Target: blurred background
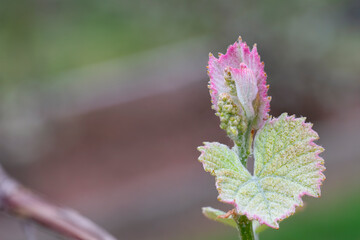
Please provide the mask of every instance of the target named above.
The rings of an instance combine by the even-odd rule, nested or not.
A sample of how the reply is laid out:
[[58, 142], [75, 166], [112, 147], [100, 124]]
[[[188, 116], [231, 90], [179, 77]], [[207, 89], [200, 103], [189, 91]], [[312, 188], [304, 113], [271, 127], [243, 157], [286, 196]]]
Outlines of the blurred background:
[[[218, 127], [219, 121], [211, 109], [207, 85], [206, 67], [209, 53], [226, 52], [226, 48], [241, 36], [251, 47], [255, 42], [264, 63], [270, 86], [271, 114], [277, 116], [282, 112], [308, 117], [322, 138], [317, 143], [325, 147], [326, 176], [321, 199], [304, 198], [307, 205], [296, 214], [280, 223], [280, 230], [267, 229], [260, 236], [261, 240], [282, 239], [359, 239], [360, 189], [360, 2], [356, 0], [273, 0], [232, 0], [154, 0], [150, 1], [130, 0], [0, 0], [0, 162], [8, 172], [22, 183], [57, 204], [73, 208], [107, 229], [119, 239], [168, 240], [190, 239], [194, 240], [237, 239], [237, 231], [206, 219], [201, 213], [201, 206], [212, 206], [228, 211], [232, 206], [217, 203], [213, 177], [203, 171], [196, 148], [204, 141], [217, 141], [231, 145], [230, 141]], [[5, 240], [25, 239], [20, 222], [8, 215], [0, 214], [0, 239]], [[39, 240], [66, 239], [38, 226]]]

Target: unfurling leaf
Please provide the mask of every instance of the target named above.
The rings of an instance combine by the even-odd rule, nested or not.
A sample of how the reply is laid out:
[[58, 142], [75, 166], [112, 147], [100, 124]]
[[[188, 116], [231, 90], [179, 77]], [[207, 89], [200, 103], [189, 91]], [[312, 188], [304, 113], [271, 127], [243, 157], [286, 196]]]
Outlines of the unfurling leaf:
[[[223, 211], [210, 207], [203, 207], [202, 209], [202, 213], [208, 218], [215, 221], [219, 222], [232, 227], [237, 229], [237, 225], [232, 215], [226, 216], [228, 214]], [[267, 229], [268, 227], [265, 225], [260, 225], [258, 221], [254, 220], [253, 223], [253, 228], [255, 233], [259, 233]]]
[[236, 153], [223, 144], [215, 143], [205, 143], [204, 147], [199, 147], [201, 154], [198, 160], [203, 163], [204, 169], [216, 177], [216, 186], [219, 193], [218, 199], [223, 202], [233, 204], [238, 214], [245, 215], [251, 220], [256, 220], [261, 224], [265, 224], [273, 228], [279, 228], [278, 222], [289, 216], [295, 212], [295, 207], [303, 204], [301, 197], [305, 195], [316, 197], [320, 196], [320, 186], [325, 177], [322, 173], [325, 169], [323, 159], [317, 155], [322, 152], [323, 148], [317, 145], [313, 141], [318, 139], [317, 133], [311, 129], [312, 125], [305, 122], [305, 118], [297, 118], [283, 114], [278, 118], [268, 120], [263, 127], [256, 133], [254, 144], [254, 152], [255, 164], [253, 177], [241, 163]]
[[[237, 123], [247, 125], [248, 122], [251, 122], [251, 127], [258, 130], [263, 125], [268, 116], [270, 97], [267, 96], [268, 87], [266, 84], [266, 75], [264, 69], [264, 63], [260, 61], [260, 57], [257, 51], [256, 45], [250, 50], [247, 44], [240, 39], [229, 47], [225, 55], [219, 54], [218, 60], [210, 53], [208, 67], [208, 74], [210, 78], [209, 85], [213, 107], [217, 112], [219, 116], [222, 111], [219, 106], [225, 94], [231, 97], [233, 107], [237, 110], [236, 115], [240, 116], [241, 121]], [[223, 124], [222, 128], [228, 132], [228, 129]], [[239, 134], [242, 134], [240, 129]]]
[[237, 228], [236, 223], [232, 216], [231, 215], [227, 217], [221, 217], [224, 216], [226, 214], [225, 212], [211, 207], [203, 207], [202, 210], [203, 214], [208, 218], [215, 221], [219, 222], [232, 227]]

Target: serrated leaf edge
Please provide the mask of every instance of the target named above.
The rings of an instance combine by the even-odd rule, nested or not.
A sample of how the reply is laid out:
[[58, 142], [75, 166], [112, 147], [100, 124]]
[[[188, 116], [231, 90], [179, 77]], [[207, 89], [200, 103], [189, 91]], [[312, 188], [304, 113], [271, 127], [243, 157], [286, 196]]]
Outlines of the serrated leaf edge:
[[[315, 159], [318, 159], [316, 166], [319, 170], [317, 172], [319, 176], [316, 187], [318, 191], [317, 190], [317, 195], [312, 194], [307, 191], [300, 192], [297, 197], [299, 201], [299, 204], [295, 203], [285, 214], [275, 219], [274, 220], [274, 225], [269, 223], [265, 221], [259, 216], [250, 213], [245, 211], [241, 211], [235, 201], [221, 201], [225, 203], [233, 204], [239, 213], [247, 216], [251, 220], [257, 220], [260, 224], [264, 224], [272, 228], [279, 229], [279, 222], [287, 218], [295, 213], [296, 207], [304, 205], [303, 204], [302, 196], [306, 195], [317, 198], [321, 196], [321, 187], [323, 182], [326, 178], [323, 173], [326, 169], [322, 163], [324, 163], [324, 159], [318, 155], [323, 152], [325, 149], [313, 142], [319, 139], [319, 135], [312, 129], [313, 123], [306, 123], [306, 117], [296, 118], [301, 120], [301, 124], [309, 130], [313, 134], [317, 136], [309, 140], [308, 144], [314, 147], [320, 147], [319, 151], [315, 152]], [[281, 118], [285, 118], [287, 120], [296, 120], [295, 115], [288, 116], [288, 113], [283, 113], [277, 118], [272, 117], [266, 121], [270, 124], [273, 124]], [[254, 142], [255, 142], [258, 135], [258, 132], [255, 137]], [[220, 197], [220, 191], [219, 194]]]
[[[264, 224], [272, 228], [279, 229], [279, 222], [292, 215], [295, 213], [296, 207], [304, 205], [303, 204], [302, 196], [307, 195], [313, 197], [321, 197], [321, 186], [323, 182], [326, 178], [323, 173], [326, 169], [323, 164], [324, 159], [318, 155], [323, 152], [325, 149], [313, 142], [319, 139], [319, 135], [312, 129], [313, 123], [306, 123], [306, 117], [296, 118], [295, 119], [295, 115], [288, 116], [288, 113], [283, 113], [277, 118], [272, 117], [266, 121], [269, 124], [273, 124], [283, 118], [286, 120], [298, 121], [300, 120], [302, 125], [316, 137], [309, 139], [308, 144], [319, 149], [315, 154], [315, 158], [317, 161], [316, 166], [319, 170], [317, 172], [319, 176], [317, 183], [317, 195], [312, 194], [307, 191], [303, 191], [298, 194], [297, 198], [299, 203], [294, 203], [292, 207], [290, 207], [288, 211], [281, 216], [274, 219], [274, 224], [269, 223], [265, 221], [259, 216], [250, 213], [246, 211], [241, 211], [235, 201], [235, 199], [230, 201], [225, 199], [221, 199], [222, 190], [218, 184], [218, 179], [216, 171], [211, 171], [207, 170], [202, 160], [205, 153], [206, 149], [208, 149], [207, 145], [209, 144], [224, 145], [219, 143], [214, 143], [204, 142], [204, 146], [197, 147], [201, 154], [199, 157], [199, 161], [203, 164], [205, 171], [210, 172], [211, 175], [215, 176], [215, 184], [219, 194], [218, 196], [218, 200], [225, 203], [234, 205], [236, 209], [239, 214], [245, 215], [251, 220], [257, 220], [260, 224]], [[259, 130], [256, 135], [254, 141], [255, 143], [258, 133], [262, 130]], [[253, 179], [258, 178], [249, 173]], [[252, 180], [249, 179], [245, 184]], [[240, 159], [238, 159], [241, 166]], [[228, 150], [232, 151], [231, 149]], [[218, 171], [222, 170], [217, 170]]]

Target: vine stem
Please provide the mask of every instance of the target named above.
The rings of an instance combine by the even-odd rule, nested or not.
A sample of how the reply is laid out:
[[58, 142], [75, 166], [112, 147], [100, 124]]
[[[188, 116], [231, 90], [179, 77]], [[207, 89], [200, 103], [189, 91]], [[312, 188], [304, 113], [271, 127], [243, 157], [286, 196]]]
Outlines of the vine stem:
[[9, 176], [6, 174], [0, 164], [0, 211], [5, 211], [15, 216], [33, 221], [47, 228], [57, 232], [64, 236], [79, 240], [116, 240], [115, 238], [91, 221], [72, 210], [61, 208], [41, 198], [29, 190], [22, 186]]
[[[247, 128], [244, 134], [243, 136], [242, 134], [242, 139], [243, 145], [237, 145], [240, 160], [242, 164], [246, 169], [248, 158], [251, 152], [251, 148], [253, 139], [253, 132], [251, 127], [252, 123], [251, 121], [247, 124]], [[235, 144], [236, 146], [236, 141]]]
[[255, 240], [254, 232], [253, 230], [252, 221], [248, 219], [245, 215], [236, 215], [234, 219], [235, 219], [237, 225], [238, 231], [239, 229], [240, 240]]
[[[240, 240], [255, 240], [256, 238], [255, 239], [253, 228], [252, 221], [248, 219], [245, 215], [239, 215], [235, 213], [234, 216], [233, 216], [236, 222], [240, 237]], [[246, 169], [247, 167], [248, 156], [250, 155], [252, 142], [253, 140], [253, 132], [251, 126], [253, 121], [249, 121], [246, 131], [243, 137], [244, 146], [243, 147], [242, 145], [243, 151], [239, 151], [239, 153], [243, 153], [245, 155], [239, 156], [242, 164]]]

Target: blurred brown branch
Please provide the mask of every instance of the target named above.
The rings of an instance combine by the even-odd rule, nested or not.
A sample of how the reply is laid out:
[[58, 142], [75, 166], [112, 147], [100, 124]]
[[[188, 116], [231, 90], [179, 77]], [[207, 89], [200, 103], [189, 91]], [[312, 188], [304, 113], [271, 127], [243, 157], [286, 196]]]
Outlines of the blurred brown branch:
[[5, 211], [18, 217], [30, 219], [43, 226], [59, 233], [65, 236], [80, 240], [116, 240], [115, 238], [86, 218], [71, 210], [58, 207], [39, 197], [29, 190], [22, 186], [9, 176], [5, 172], [0, 165], [0, 211]]

